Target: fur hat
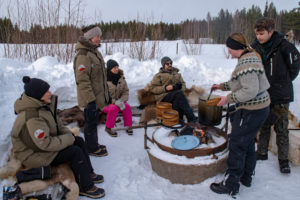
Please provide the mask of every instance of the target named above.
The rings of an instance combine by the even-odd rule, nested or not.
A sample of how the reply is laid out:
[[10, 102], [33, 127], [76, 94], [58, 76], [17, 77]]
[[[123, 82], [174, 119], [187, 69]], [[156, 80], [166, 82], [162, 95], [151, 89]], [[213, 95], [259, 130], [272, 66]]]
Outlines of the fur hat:
[[84, 27], [82, 30], [84, 34], [84, 37], [88, 39], [88, 40], [92, 38], [97, 36], [101, 36], [102, 35], [102, 31], [101, 31], [100, 27], [99, 27], [95, 25], [89, 25], [91, 26]]
[[107, 62], [107, 70], [109, 71], [116, 66], [119, 66], [119, 64], [117, 63], [118, 62], [112, 59], [109, 59]]
[[164, 65], [168, 62], [172, 62], [172, 60], [168, 57], [166, 56], [162, 58], [161, 61], [162, 66], [164, 67]]
[[32, 97], [36, 99], [40, 100], [47, 91], [49, 90], [50, 86], [48, 83], [40, 79], [36, 78], [31, 78], [28, 76], [24, 76], [23, 79], [25, 94], [30, 97]]

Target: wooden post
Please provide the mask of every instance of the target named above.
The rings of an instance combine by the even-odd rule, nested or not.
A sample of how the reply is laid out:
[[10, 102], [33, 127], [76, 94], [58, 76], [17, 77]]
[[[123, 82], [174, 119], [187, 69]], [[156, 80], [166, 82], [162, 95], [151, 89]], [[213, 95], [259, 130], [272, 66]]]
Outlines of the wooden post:
[[148, 139], [147, 132], [147, 126], [144, 126], [144, 149], [148, 149], [147, 142], [147, 137]]

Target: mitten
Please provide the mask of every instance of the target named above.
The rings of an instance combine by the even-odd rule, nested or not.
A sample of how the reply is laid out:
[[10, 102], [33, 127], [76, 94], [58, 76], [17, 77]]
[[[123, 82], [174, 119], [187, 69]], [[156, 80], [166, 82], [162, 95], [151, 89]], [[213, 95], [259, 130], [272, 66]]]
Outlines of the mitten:
[[180, 90], [182, 87], [182, 83], [179, 82], [177, 83], [173, 86], [173, 90]]
[[18, 171], [16, 175], [18, 183], [20, 183], [32, 180], [38, 179], [42, 179], [42, 180], [46, 179], [51, 178], [51, 171], [50, 166], [46, 166], [44, 167], [37, 168], [33, 168], [26, 170], [22, 170]]
[[125, 108], [125, 105], [123, 101], [119, 99], [115, 101], [115, 105], [117, 105], [120, 109], [122, 112]]

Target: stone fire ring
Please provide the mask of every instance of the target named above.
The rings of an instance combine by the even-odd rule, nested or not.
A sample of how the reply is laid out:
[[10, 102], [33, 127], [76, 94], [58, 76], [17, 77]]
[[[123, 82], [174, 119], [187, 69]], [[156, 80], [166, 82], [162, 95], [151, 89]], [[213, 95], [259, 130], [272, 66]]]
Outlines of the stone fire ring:
[[[160, 176], [169, 180], [173, 183], [180, 184], [196, 184], [201, 182], [208, 178], [212, 177], [220, 173], [224, 173], [226, 169], [226, 162], [228, 154], [227, 146], [228, 140], [227, 134], [219, 129], [214, 127], [209, 127], [209, 129], [215, 129], [219, 135], [225, 138], [225, 142], [213, 148], [200, 148], [186, 151], [173, 149], [156, 141], [154, 136], [152, 135], [152, 143], [148, 144], [149, 149], [147, 151], [151, 164], [153, 170]], [[168, 158], [176, 156], [174, 160]], [[180, 155], [185, 155], [184, 157]]]
[[147, 152], [151, 163], [152, 169], [155, 172], [160, 176], [169, 180], [175, 184], [196, 184], [201, 182], [211, 177], [215, 176], [219, 173], [225, 173], [227, 165], [226, 164], [227, 156], [217, 160], [211, 164], [193, 165], [189, 165], [173, 163], [168, 162], [158, 158], [150, 153], [149, 149]]

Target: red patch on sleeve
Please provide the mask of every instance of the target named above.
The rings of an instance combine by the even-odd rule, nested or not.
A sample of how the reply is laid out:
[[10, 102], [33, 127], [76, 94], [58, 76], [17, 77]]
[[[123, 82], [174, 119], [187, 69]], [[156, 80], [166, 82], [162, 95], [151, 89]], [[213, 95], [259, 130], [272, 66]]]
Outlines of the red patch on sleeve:
[[38, 135], [38, 139], [40, 139], [44, 137], [44, 132], [43, 132]]
[[34, 133], [35, 138], [40, 139], [42, 139], [45, 135], [44, 131], [40, 129], [37, 129]]
[[79, 71], [84, 71], [85, 70], [85, 66], [83, 65], [79, 65], [78, 68]]

